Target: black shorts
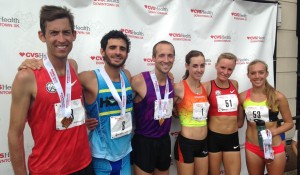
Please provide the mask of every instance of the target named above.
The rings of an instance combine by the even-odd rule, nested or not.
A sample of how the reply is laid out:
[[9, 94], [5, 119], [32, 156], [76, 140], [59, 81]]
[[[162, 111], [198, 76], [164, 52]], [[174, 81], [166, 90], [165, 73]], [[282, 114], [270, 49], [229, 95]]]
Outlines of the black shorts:
[[160, 138], [148, 138], [144, 136], [136, 134], [133, 136], [132, 143], [132, 149], [131, 156], [132, 162], [142, 170], [148, 173], [153, 173], [155, 169], [157, 169], [161, 171], [165, 171], [169, 169], [171, 161], [171, 145], [170, 136], [166, 135]]
[[186, 138], [179, 134], [175, 143], [174, 150], [174, 155], [176, 160], [182, 163], [193, 163], [195, 157], [206, 157], [208, 154], [207, 141], [206, 137], [204, 140], [195, 140]]
[[240, 151], [240, 147], [239, 143], [238, 132], [237, 132], [230, 134], [222, 134], [214, 132], [210, 130], [208, 130], [208, 151], [213, 153], [214, 152], [221, 152], [236, 151]]

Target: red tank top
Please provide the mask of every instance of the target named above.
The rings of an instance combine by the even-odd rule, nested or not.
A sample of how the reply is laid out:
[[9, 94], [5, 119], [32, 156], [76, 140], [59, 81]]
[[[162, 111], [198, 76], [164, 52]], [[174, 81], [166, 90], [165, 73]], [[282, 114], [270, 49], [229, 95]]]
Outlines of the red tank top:
[[229, 83], [229, 88], [219, 88], [216, 84], [214, 80], [211, 80], [211, 91], [208, 97], [210, 105], [208, 116], [238, 116], [238, 107], [239, 103], [238, 96], [238, 92], [230, 80]]
[[[37, 94], [34, 102], [27, 115], [29, 127], [30, 126], [34, 142], [34, 146], [28, 160], [28, 166], [31, 175], [66, 175], [80, 170], [86, 167], [91, 161], [91, 156], [85, 124], [64, 130], [56, 130], [56, 122], [54, 104], [60, 101], [57, 93], [53, 85], [46, 69], [44, 68], [38, 71], [34, 71], [37, 85]], [[78, 78], [72, 67], [70, 65], [71, 71], [72, 86], [71, 99], [73, 100], [78, 99], [82, 99], [82, 89]], [[64, 90], [65, 84], [65, 75], [59, 78], [61, 84]]]

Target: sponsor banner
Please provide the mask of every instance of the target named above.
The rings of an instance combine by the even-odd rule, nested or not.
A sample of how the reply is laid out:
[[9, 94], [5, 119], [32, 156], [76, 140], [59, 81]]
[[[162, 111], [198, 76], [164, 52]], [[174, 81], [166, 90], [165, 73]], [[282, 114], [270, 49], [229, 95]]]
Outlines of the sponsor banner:
[[[165, 0], [156, 1], [146, 0], [94, 0], [84, 1], [76, 0], [54, 1], [47, 0], [38, 2], [32, 0], [24, 1], [12, 1], [4, 0], [1, 5], [0, 26], [0, 41], [2, 63], [0, 67], [0, 97], [1, 111], [4, 117], [0, 119], [0, 133], [7, 133], [10, 110], [12, 83], [18, 67], [25, 59], [41, 59], [47, 51], [46, 45], [39, 40], [37, 33], [39, 29], [39, 13], [41, 6], [46, 4], [64, 6], [70, 8], [75, 17], [75, 24], [74, 29], [77, 33], [77, 37], [73, 45], [73, 49], [69, 56], [77, 61], [79, 72], [96, 69], [106, 64], [100, 53], [100, 41], [103, 35], [112, 30], [119, 30], [126, 34], [131, 42], [131, 50], [126, 61], [125, 68], [135, 75], [141, 72], [154, 69], [155, 63], [152, 57], [152, 48], [158, 41], [165, 40], [173, 43], [175, 50], [175, 61], [171, 71], [175, 77], [175, 82], [179, 82], [185, 71], [185, 56], [191, 50], [198, 50], [203, 52], [205, 56], [206, 69], [202, 81], [207, 81], [216, 77], [215, 64], [219, 55], [223, 52], [233, 52], [238, 58], [236, 68], [231, 78], [239, 81], [239, 93], [251, 87], [246, 74], [247, 66], [253, 59], [263, 59], [269, 66], [269, 74], [268, 81], [273, 85], [273, 56], [275, 44], [277, 4], [252, 2], [240, 0], [221, 0], [199, 1]], [[0, 145], [0, 171], [7, 175], [12, 175], [13, 171], [9, 161], [9, 156], [7, 138]], [[173, 147], [180, 128], [179, 120], [173, 119], [170, 135]], [[247, 173], [243, 148], [245, 128], [241, 128], [239, 134], [242, 152], [242, 175]], [[30, 154], [33, 143], [30, 132], [24, 135], [26, 157]], [[169, 174], [176, 175], [176, 162], [172, 155], [172, 163]], [[226, 173], [221, 165], [221, 175]], [[50, 83], [48, 89], [52, 90]]]

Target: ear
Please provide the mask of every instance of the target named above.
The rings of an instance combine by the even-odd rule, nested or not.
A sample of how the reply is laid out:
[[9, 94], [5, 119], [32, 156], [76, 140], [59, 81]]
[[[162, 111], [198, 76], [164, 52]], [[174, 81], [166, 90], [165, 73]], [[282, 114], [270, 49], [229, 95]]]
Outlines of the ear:
[[101, 47], [100, 52], [101, 56], [103, 57], [105, 54], [105, 52]]
[[39, 39], [43, 42], [46, 42], [46, 39], [42, 31], [38, 31], [38, 35]]
[[77, 33], [74, 29], [73, 34], [73, 41], [77, 40], [76, 39]]

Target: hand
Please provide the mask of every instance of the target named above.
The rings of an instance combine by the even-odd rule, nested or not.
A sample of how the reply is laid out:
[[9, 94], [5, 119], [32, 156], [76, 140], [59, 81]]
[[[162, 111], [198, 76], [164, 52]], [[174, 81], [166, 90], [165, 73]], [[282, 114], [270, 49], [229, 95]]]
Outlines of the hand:
[[97, 127], [98, 123], [98, 120], [94, 118], [86, 118], [85, 122], [88, 129], [88, 130], [92, 131], [93, 130]]
[[172, 112], [172, 116], [175, 118], [179, 118], [179, 114], [176, 108], [177, 107], [173, 107]]
[[39, 60], [41, 59], [26, 59], [26, 60], [22, 62], [22, 64], [18, 67], [18, 71], [20, 71], [20, 70], [29, 68], [34, 70], [39, 69], [42, 67], [42, 64]]

